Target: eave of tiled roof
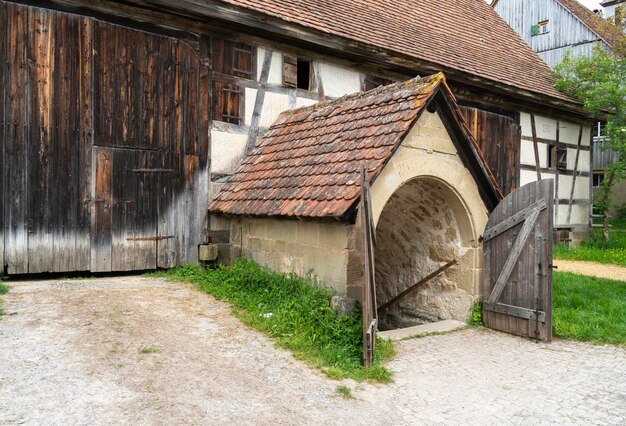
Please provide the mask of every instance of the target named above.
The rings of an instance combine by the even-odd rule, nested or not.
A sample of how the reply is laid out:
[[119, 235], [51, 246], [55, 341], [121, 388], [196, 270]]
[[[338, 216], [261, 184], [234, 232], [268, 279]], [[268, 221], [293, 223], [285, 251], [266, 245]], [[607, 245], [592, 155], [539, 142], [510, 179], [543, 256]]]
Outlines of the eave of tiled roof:
[[597, 15], [576, 0], [555, 0], [559, 3], [580, 21], [584, 25], [604, 41], [607, 45], [612, 46], [619, 37], [624, 35], [618, 31], [615, 31], [610, 27], [606, 25], [606, 20], [600, 16]]
[[[580, 104], [553, 88], [554, 81], [549, 68], [539, 57], [484, 0], [356, 0], [348, 2], [341, 0], [221, 0], [216, 3], [227, 4], [239, 9], [243, 8], [264, 17], [268, 28], [274, 18], [285, 24], [343, 39], [348, 45], [356, 43], [367, 46], [374, 51], [380, 49], [418, 61], [423, 61], [448, 73], [453, 70], [481, 79], [482, 83], [491, 82], [500, 90], [508, 88], [524, 92], [511, 94], [533, 100], [526, 94], [532, 94], [560, 102], [563, 108], [576, 109]], [[214, 0], [204, 0], [213, 4]]]
[[366, 92], [348, 96], [340, 99], [282, 113], [258, 145], [242, 163], [229, 182], [216, 196], [208, 209], [213, 212], [235, 215], [282, 217], [334, 218], [347, 220], [360, 195], [359, 179], [361, 163], [365, 162], [370, 184], [377, 177], [427, 105], [439, 97], [445, 100], [449, 115], [464, 138], [467, 166], [473, 172], [486, 203], [491, 207], [502, 197], [494, 177], [481, 154], [478, 145], [465, 125], [452, 94], [442, 74], [425, 78], [419, 78]]

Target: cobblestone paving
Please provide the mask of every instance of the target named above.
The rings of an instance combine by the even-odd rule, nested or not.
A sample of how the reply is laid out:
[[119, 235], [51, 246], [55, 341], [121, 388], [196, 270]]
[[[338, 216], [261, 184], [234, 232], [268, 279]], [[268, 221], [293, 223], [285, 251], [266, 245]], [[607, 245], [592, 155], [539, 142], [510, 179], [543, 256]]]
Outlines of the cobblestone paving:
[[[486, 330], [468, 329], [447, 334], [397, 342], [397, 357], [387, 365], [395, 373], [395, 384], [375, 385], [345, 381], [356, 399], [344, 400], [335, 391], [340, 382], [332, 381], [294, 359], [289, 353], [275, 348], [267, 338], [241, 325], [229, 312], [228, 306], [186, 286], [140, 277], [119, 277], [80, 281], [39, 281], [11, 283], [13, 290], [3, 297], [6, 315], [0, 319], [0, 424], [121, 424], [359, 424], [376, 425], [429, 424], [626, 424], [626, 348], [559, 341], [549, 344], [537, 343]], [[153, 353], [142, 353], [140, 348], [153, 347]]]
[[626, 424], [626, 350], [613, 346], [594, 346], [572, 342], [559, 341], [548, 344], [532, 342], [492, 331], [469, 329], [445, 335], [399, 342], [399, 355], [389, 366], [396, 374], [396, 383], [389, 388], [360, 393], [358, 397], [397, 406], [400, 423], [483, 424], [505, 423], [510, 424]]

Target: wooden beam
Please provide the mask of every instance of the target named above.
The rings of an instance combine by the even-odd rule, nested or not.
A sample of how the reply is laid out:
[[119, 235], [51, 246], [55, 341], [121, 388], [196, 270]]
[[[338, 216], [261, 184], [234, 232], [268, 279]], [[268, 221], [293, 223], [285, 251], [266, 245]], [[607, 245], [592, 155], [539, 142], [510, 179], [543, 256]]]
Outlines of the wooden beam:
[[546, 204], [545, 199], [542, 198], [541, 200], [527, 207], [490, 228], [484, 232], [483, 239], [485, 241], [492, 239], [523, 221], [535, 210], [541, 211], [547, 207]]
[[457, 260], [452, 260], [411, 286], [380, 306], [377, 311], [383, 311], [395, 303], [400, 299], [410, 293], [414, 291], [421, 286], [442, 273], [457, 263]]
[[535, 164], [537, 176], [537, 180], [539, 181], [542, 179], [541, 175], [541, 171], [538, 147], [535, 118], [534, 114], [530, 114], [531, 120], [532, 135], [534, 152], [535, 160]]
[[580, 126], [579, 136], [577, 146], [574, 168], [574, 173], [572, 181], [572, 185], [570, 191], [569, 203], [568, 204], [567, 223], [570, 223], [575, 188], [577, 174], [576, 173], [578, 170], [579, 158], [581, 142], [582, 142], [583, 128], [584, 127]]

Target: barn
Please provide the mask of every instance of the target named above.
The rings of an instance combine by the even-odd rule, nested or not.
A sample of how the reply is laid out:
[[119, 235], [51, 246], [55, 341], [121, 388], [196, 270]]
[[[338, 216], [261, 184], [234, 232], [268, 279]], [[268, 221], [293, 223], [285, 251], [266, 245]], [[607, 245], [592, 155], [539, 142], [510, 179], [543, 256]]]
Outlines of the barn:
[[198, 260], [198, 247], [209, 240], [211, 233], [230, 229], [229, 221], [208, 217], [207, 206], [282, 112], [424, 75], [444, 73], [469, 128], [504, 195], [537, 180], [558, 177], [553, 209], [555, 222], [569, 240], [579, 238], [589, 230], [591, 124], [581, 104], [554, 89], [549, 69], [484, 0], [411, 0], [402, 6], [393, 0], [355, 0], [353, 8], [345, 8], [343, 1], [316, 2], [313, 8], [299, 1], [165, 0], [94, 1], [90, 0], [0, 0], [0, 203], [0, 268], [4, 274], [80, 271], [129, 271], [168, 267]]
[[[312, 273], [337, 292], [362, 300], [364, 269], [368, 248], [364, 249], [363, 214], [371, 214], [372, 236], [376, 240], [371, 269], [375, 276], [374, 307], [380, 314], [379, 325], [384, 330], [444, 319], [466, 320], [473, 302], [481, 295], [484, 264], [482, 244], [489, 216], [503, 198], [497, 182], [467, 126], [442, 73], [428, 77], [415, 79], [283, 113], [209, 206], [211, 212], [230, 217], [230, 244], [233, 257], [245, 256], [271, 268], [301, 275]], [[385, 311], [380, 307], [435, 270], [437, 275]], [[527, 274], [523, 267], [516, 268], [516, 281]], [[550, 235], [550, 217], [543, 232]], [[370, 188], [365, 195], [362, 188]]]

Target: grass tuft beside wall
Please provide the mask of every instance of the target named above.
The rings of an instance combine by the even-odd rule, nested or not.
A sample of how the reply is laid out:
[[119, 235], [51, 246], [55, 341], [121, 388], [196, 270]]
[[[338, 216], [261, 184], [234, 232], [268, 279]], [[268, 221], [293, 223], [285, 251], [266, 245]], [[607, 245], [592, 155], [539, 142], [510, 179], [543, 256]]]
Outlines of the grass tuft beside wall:
[[[10, 288], [10, 287], [4, 283], [0, 281], [0, 295], [7, 294]], [[0, 301], [0, 316], [4, 315], [3, 304], [1, 298]], [[1, 275], [0, 278], [1, 280]]]
[[626, 282], [615, 281], [563, 272], [555, 272], [553, 288], [553, 330], [555, 337], [600, 343], [606, 343], [626, 345]]
[[393, 356], [393, 342], [378, 339], [375, 363], [367, 369], [361, 366], [362, 350], [361, 312], [355, 311], [352, 316], [339, 317], [330, 306], [331, 292], [319, 286], [311, 279], [304, 280], [294, 275], [286, 275], [269, 270], [249, 261], [236, 261], [232, 266], [209, 270], [202, 270], [194, 265], [188, 265], [151, 275], [165, 276], [170, 279], [194, 283], [203, 291], [217, 298], [232, 303], [234, 313], [246, 324], [271, 336], [279, 346], [292, 351], [295, 356], [318, 368], [328, 376], [335, 379], [351, 378], [359, 380], [391, 382], [391, 373], [382, 365], [382, 361]]

